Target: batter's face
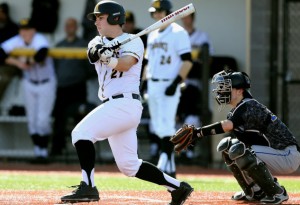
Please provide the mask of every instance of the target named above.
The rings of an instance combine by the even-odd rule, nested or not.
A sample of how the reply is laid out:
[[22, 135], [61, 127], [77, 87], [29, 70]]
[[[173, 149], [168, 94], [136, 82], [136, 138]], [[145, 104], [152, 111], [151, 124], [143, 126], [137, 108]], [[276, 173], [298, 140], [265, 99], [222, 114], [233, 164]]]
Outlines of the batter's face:
[[95, 24], [100, 35], [106, 36], [110, 36], [108, 35], [112, 32], [110, 32], [112, 28], [112, 25], [109, 24], [107, 20], [108, 14], [98, 14], [97, 13], [96, 18]]

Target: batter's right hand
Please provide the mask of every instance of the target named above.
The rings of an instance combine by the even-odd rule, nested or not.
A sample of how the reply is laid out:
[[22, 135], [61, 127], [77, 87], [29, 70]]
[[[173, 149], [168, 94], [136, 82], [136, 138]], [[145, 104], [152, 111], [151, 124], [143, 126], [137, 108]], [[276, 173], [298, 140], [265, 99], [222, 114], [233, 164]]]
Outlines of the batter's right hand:
[[98, 61], [100, 57], [98, 53], [101, 48], [102, 50], [103, 46], [102, 44], [95, 44], [89, 49], [88, 53], [89, 57], [90, 58], [92, 62], [94, 62]]
[[165, 91], [165, 95], [169, 96], [173, 96], [175, 94], [177, 87], [177, 85], [172, 83], [171, 85], [167, 87]]

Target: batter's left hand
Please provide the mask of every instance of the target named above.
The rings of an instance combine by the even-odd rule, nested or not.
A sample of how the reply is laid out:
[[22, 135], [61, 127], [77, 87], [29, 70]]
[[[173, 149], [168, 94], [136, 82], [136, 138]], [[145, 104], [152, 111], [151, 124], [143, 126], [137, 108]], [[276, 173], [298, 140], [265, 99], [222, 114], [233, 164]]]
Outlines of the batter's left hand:
[[169, 96], [173, 96], [175, 94], [177, 87], [177, 85], [174, 85], [173, 82], [170, 86], [169, 85], [165, 91], [165, 95]]
[[111, 45], [110, 43], [110, 48], [115, 52], [116, 52], [120, 49], [121, 43], [120, 42], [116, 40], [117, 41], [113, 41]]
[[103, 48], [99, 50], [98, 54], [100, 58], [101, 63], [102, 62], [106, 62], [110, 60], [109, 59], [113, 56], [114, 53], [113, 50], [109, 47], [103, 46], [105, 47], [101, 47]]

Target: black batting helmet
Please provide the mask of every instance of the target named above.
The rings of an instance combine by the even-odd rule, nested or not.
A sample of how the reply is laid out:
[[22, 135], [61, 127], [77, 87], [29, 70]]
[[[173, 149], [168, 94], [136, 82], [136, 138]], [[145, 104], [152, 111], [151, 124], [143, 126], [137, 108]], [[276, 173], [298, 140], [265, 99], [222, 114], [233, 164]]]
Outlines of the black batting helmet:
[[123, 25], [125, 22], [125, 11], [122, 5], [114, 1], [107, 0], [103, 0], [96, 4], [95, 9], [94, 7], [94, 12], [88, 14], [87, 17], [90, 20], [95, 21], [96, 19], [96, 14], [108, 14], [108, 18], [107, 19], [108, 23], [112, 25]]
[[170, 1], [168, 0], [153, 0], [151, 6], [148, 10], [151, 14], [152, 13], [158, 11], [167, 11], [167, 13], [171, 13], [172, 5]]

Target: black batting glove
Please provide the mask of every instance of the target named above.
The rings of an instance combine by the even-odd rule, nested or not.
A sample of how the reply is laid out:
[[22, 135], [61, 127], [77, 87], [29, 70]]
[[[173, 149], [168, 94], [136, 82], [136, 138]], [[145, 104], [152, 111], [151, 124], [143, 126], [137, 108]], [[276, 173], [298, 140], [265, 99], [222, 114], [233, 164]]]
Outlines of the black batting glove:
[[178, 85], [182, 80], [182, 78], [179, 74], [175, 79], [170, 86], [168, 86], [165, 92], [165, 95], [169, 96], [173, 96], [175, 93]]
[[165, 91], [165, 95], [169, 96], [173, 96], [175, 93], [177, 88], [177, 84], [173, 84], [173, 82], [170, 86], [169, 85]]
[[98, 44], [96, 44], [92, 46], [89, 50], [88, 54], [90, 59], [92, 63], [97, 62], [100, 58], [98, 53], [100, 49], [101, 50], [103, 46], [104, 45]]

